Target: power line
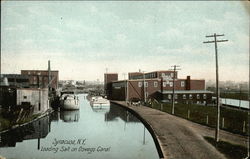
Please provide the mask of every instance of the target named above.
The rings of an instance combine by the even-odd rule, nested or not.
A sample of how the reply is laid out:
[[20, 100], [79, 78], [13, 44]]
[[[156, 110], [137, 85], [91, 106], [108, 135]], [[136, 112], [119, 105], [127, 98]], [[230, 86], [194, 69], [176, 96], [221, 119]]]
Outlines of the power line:
[[217, 43], [220, 42], [226, 42], [229, 40], [217, 40], [217, 37], [222, 36], [224, 36], [224, 34], [218, 34], [214, 33], [213, 35], [207, 35], [206, 38], [210, 38], [212, 37], [215, 39], [212, 41], [206, 41], [202, 43], [214, 43], [215, 45], [215, 53], [216, 69], [216, 94], [217, 98], [216, 96], [217, 113], [217, 121], [216, 125], [215, 138], [216, 142], [219, 142], [219, 138], [220, 116], [220, 101], [219, 96], [220, 98], [219, 85], [219, 73], [218, 68], [219, 70], [218, 65], [218, 52]]

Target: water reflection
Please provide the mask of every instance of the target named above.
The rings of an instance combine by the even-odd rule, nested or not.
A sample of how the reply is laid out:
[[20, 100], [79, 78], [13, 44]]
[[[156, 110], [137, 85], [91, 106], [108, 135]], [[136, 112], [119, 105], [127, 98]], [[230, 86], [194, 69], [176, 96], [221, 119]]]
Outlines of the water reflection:
[[129, 112], [130, 111], [125, 110], [119, 106], [112, 104], [111, 103], [110, 110], [110, 111], [105, 114], [106, 118], [105, 116], [105, 121], [117, 121], [118, 118], [119, 120], [119, 118], [126, 122], [133, 122], [133, 123], [137, 122], [137, 123], [141, 121]]
[[91, 106], [91, 107], [93, 111], [93, 112], [100, 113], [106, 113], [110, 111], [110, 106], [105, 106], [99, 105], [101, 106]]
[[49, 116], [45, 116], [47, 117], [44, 117], [39, 120], [33, 122], [22, 127], [12, 130], [8, 132], [4, 133], [1, 134], [1, 138], [0, 147], [15, 147], [17, 142], [23, 142], [23, 140], [37, 139], [44, 138], [47, 136], [50, 131], [50, 123]]
[[79, 110], [75, 110], [69, 111], [70, 110], [66, 111], [61, 111], [60, 114], [60, 119], [64, 121], [65, 122], [78, 122], [80, 117], [80, 113]]
[[[11, 131], [1, 134], [0, 143], [0, 154], [7, 158], [21, 158], [25, 159], [34, 158], [71, 158], [108, 159], [112, 158], [131, 159], [135, 158], [144, 159], [148, 158], [150, 159], [159, 158], [152, 138], [150, 134], [141, 122], [129, 112], [119, 106], [111, 104], [111, 107], [91, 107], [88, 102], [85, 96], [80, 96], [80, 110], [55, 112], [41, 119]], [[81, 145], [77, 147], [82, 146], [81, 150], [85, 148], [91, 148], [96, 149], [99, 147], [106, 147], [111, 150], [107, 152], [101, 152], [95, 151], [89, 154], [89, 153], [83, 151], [78, 151], [73, 153], [69, 152], [61, 152], [59, 149], [57, 153], [42, 151], [46, 148], [57, 148], [61, 149], [61, 147], [56, 147], [51, 143], [55, 140], [71, 140], [86, 139], [86, 145]]]

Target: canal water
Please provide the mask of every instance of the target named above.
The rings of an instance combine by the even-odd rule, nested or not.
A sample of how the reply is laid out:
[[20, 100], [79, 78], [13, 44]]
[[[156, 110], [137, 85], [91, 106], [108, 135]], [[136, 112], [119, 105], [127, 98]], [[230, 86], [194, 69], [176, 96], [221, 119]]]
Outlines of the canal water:
[[103, 107], [91, 107], [86, 97], [86, 94], [79, 95], [80, 103], [80, 110], [74, 111], [67, 111], [55, 112], [43, 118], [25, 126], [13, 130], [6, 133], [1, 134], [0, 143], [0, 156], [10, 159], [50, 159], [54, 158], [101, 159], [155, 159], [159, 158], [154, 142], [151, 135], [141, 122], [129, 112], [122, 108], [116, 105], [114, 105]]

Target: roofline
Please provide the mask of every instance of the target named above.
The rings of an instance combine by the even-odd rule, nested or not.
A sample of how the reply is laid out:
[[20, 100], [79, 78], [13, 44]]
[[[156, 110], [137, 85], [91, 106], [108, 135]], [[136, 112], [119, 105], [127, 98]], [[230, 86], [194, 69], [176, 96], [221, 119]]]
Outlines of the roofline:
[[[213, 94], [213, 92], [212, 91], [204, 90], [175, 90], [175, 93], [178, 94], [179, 92], [190, 93], [209, 93]], [[165, 90], [165, 93], [172, 93], [172, 90]], [[159, 90], [158, 92], [163, 93], [164, 95], [164, 90], [163, 92]], [[196, 91], [198, 92], [195, 92]]]
[[[171, 70], [156, 70], [158, 71], [152, 71], [146, 73], [160, 72], [175, 72]], [[177, 72], [179, 71], [174, 71]]]
[[[171, 70], [158, 70], [156, 71], [144, 72], [144, 74], [158, 72], [175, 72]], [[128, 72], [131, 73], [139, 73], [143, 74], [143, 72]], [[178, 72], [177, 70], [176, 72]]]
[[155, 80], [162, 80], [159, 78], [153, 78], [149, 79], [131, 79], [127, 80], [129, 79], [124, 80], [112, 81], [110, 82], [114, 83], [116, 82], [119, 83], [117, 82], [131, 81], [141, 81], [146, 80], [144, 81]]
[[117, 74], [118, 76], [118, 73], [103, 73], [106, 74]]
[[[161, 80], [161, 78], [149, 78], [145, 79], [147, 78], [143, 79], [144, 78], [140, 79], [129, 79], [128, 81], [141, 81], [146, 80], [144, 81], [157, 80]], [[110, 82], [120, 82], [127, 81], [127, 79], [126, 80], [122, 80], [112, 81]], [[196, 80], [205, 81], [205, 79], [191, 79], [190, 81]], [[177, 81], [180, 81], [185, 80], [185, 81], [188, 79], [177, 79]]]

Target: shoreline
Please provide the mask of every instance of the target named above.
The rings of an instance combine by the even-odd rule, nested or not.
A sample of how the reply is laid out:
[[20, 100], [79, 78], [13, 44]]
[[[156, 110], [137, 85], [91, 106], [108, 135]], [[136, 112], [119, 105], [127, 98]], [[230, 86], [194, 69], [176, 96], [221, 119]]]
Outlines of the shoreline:
[[22, 124], [18, 124], [11, 126], [11, 128], [0, 131], [0, 135], [1, 134], [8, 132], [17, 128], [19, 128], [23, 126], [27, 125], [44, 117], [54, 112], [54, 110], [52, 109], [48, 109], [48, 110], [40, 115], [36, 118], [32, 120]]

